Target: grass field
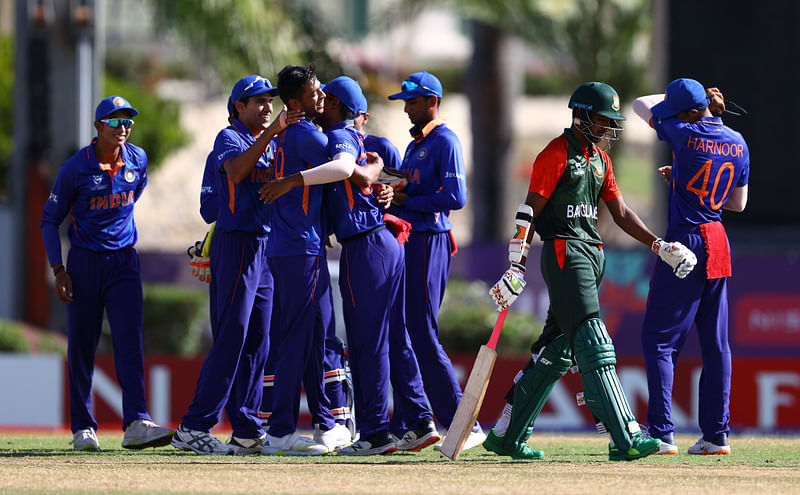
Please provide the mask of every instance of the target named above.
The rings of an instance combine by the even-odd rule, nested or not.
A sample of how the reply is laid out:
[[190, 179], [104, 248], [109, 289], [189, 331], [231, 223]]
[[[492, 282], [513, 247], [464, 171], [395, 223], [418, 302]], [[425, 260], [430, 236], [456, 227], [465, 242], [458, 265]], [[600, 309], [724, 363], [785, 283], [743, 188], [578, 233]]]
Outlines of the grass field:
[[308, 494], [531, 494], [540, 493], [565, 494], [641, 493], [694, 495], [699, 494], [777, 494], [800, 493], [800, 437], [731, 437], [732, 456], [690, 456], [684, 453], [695, 437], [678, 437], [679, 455], [653, 456], [633, 462], [607, 462], [607, 437], [594, 434], [535, 434], [530, 444], [547, 452], [543, 461], [517, 461], [487, 453], [481, 447], [466, 451], [456, 463], [429, 448], [420, 453], [400, 453], [362, 458], [329, 456], [310, 458], [284, 458], [260, 456], [234, 457], [207, 457], [178, 451], [170, 447], [140, 451], [128, 451], [120, 447], [121, 435], [100, 434], [101, 453], [80, 453], [69, 450], [70, 433], [0, 433], [0, 493], [67, 494], [89, 493], [122, 494], [146, 493], [237, 494], [275, 493]]

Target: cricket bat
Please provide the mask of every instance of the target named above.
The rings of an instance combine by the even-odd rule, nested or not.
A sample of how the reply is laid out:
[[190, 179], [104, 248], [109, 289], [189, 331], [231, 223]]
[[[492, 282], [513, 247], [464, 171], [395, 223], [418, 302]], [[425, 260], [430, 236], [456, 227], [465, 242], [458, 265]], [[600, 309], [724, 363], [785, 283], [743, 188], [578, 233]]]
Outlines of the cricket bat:
[[441, 447], [441, 453], [453, 460], [457, 460], [472, 429], [480, 410], [496, 359], [496, 346], [508, 309], [504, 309], [499, 314], [490, 338], [486, 345], [481, 346], [476, 358], [456, 412]]

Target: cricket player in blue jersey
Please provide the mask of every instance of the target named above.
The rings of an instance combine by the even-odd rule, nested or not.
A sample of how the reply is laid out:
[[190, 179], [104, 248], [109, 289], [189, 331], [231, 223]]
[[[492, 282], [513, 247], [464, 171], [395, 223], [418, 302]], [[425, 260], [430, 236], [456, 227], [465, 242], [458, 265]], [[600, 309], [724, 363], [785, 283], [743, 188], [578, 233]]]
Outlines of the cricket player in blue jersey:
[[[451, 256], [457, 251], [448, 212], [464, 207], [467, 198], [465, 169], [461, 145], [458, 138], [439, 115], [439, 107], [443, 94], [441, 82], [429, 72], [416, 72], [401, 83], [401, 92], [389, 96], [390, 100], [403, 100], [405, 111], [413, 125], [410, 131], [413, 139], [406, 149], [400, 169], [408, 181], [406, 189], [395, 191], [392, 213], [412, 224], [411, 236], [405, 246], [406, 264], [406, 314], [408, 330], [432, 407], [437, 420], [445, 427], [449, 427], [461, 398], [462, 393], [451, 362], [438, 339], [438, 314], [448, 280]], [[465, 449], [480, 445], [486, 437], [477, 422], [465, 445]]]
[[[216, 286], [212, 327], [216, 337], [201, 370], [193, 400], [171, 442], [177, 448], [202, 454], [247, 454], [260, 452], [265, 434], [257, 414], [261, 400], [263, 371], [269, 348], [269, 332], [274, 288], [272, 277], [266, 262], [266, 248], [269, 235], [270, 210], [259, 202], [257, 194], [260, 186], [270, 180], [271, 139], [287, 126], [287, 115], [283, 112], [271, 125], [272, 99], [276, 89], [266, 78], [251, 74], [239, 80], [233, 87], [229, 102], [232, 119], [230, 125], [218, 133], [213, 147], [218, 203], [215, 233], [211, 241], [211, 276]], [[219, 420], [223, 407], [227, 410], [233, 431], [230, 444], [223, 444], [209, 432]]]
[[659, 169], [670, 185], [666, 240], [680, 242], [697, 254], [697, 269], [682, 281], [671, 276], [671, 269], [663, 263], [657, 264], [653, 275], [642, 333], [642, 340], [648, 380], [649, 398], [648, 420], [650, 435], [662, 440], [661, 454], [677, 454], [671, 410], [672, 387], [677, 359], [693, 323], [697, 326], [703, 366], [699, 387], [699, 423], [703, 436], [687, 450], [689, 454], [729, 454], [729, 403], [731, 379], [731, 357], [728, 339], [728, 308], [726, 283], [732, 272], [728, 239], [721, 221], [722, 209], [743, 212], [748, 198], [749, 150], [741, 134], [723, 124], [721, 115], [725, 108], [724, 98], [717, 88], [705, 88], [696, 80], [680, 77], [667, 86], [665, 94], [640, 97], [634, 103], [634, 111], [654, 128], [659, 139], [666, 142], [674, 152], [671, 166]]
[[[98, 134], [90, 144], [73, 155], [61, 168], [44, 210], [40, 225], [47, 253], [55, 278], [55, 288], [58, 299], [68, 305], [68, 363], [71, 426], [74, 450], [96, 451], [100, 449], [96, 435], [97, 423], [91, 412], [91, 393], [95, 354], [100, 339], [104, 309], [110, 324], [117, 378], [122, 390], [123, 426], [124, 432], [122, 447], [136, 449], [168, 445], [174, 430], [156, 425], [148, 414], [144, 389], [144, 363], [142, 343], [143, 297], [139, 258], [134, 246], [138, 237], [133, 210], [147, 183], [147, 156], [144, 150], [127, 142], [138, 112], [125, 98], [110, 95], [96, 106], [94, 126]], [[63, 264], [58, 227], [68, 214], [71, 220], [68, 233], [70, 247], [66, 269]]]
[[[360, 429], [361, 439], [353, 444], [338, 450], [338, 455], [363, 455], [386, 454], [399, 449], [417, 451], [439, 440], [424, 391], [416, 360], [404, 325], [390, 325], [396, 311], [402, 315], [404, 288], [404, 261], [403, 250], [394, 234], [386, 228], [383, 209], [371, 188], [378, 175], [374, 174], [363, 184], [357, 178], [330, 183], [326, 188], [325, 211], [333, 231], [342, 246], [339, 283], [343, 299], [343, 307], [355, 393], [357, 423]], [[342, 75], [322, 87], [326, 94], [323, 114], [316, 119], [327, 135], [329, 154], [333, 160], [346, 159], [357, 165], [360, 172], [367, 162], [367, 154], [363, 146], [361, 133], [356, 130], [353, 121], [362, 97], [361, 88], [355, 80]], [[411, 424], [413, 429], [398, 440], [391, 435], [388, 411], [388, 396], [390, 376], [390, 359], [392, 363], [391, 376], [402, 374], [401, 380], [391, 380], [396, 390], [396, 415], [401, 416], [404, 424]], [[300, 174], [293, 174], [284, 181], [298, 186], [303, 183]], [[261, 189], [270, 198], [270, 189], [281, 187], [279, 181]], [[403, 373], [395, 373], [395, 367]]]

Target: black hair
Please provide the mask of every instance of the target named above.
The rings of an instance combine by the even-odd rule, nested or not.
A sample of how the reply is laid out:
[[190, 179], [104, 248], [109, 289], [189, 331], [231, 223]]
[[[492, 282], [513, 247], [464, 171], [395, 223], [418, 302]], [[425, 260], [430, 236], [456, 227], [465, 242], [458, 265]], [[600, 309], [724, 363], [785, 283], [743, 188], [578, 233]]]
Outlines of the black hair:
[[300, 100], [307, 84], [317, 79], [313, 64], [305, 66], [287, 66], [282, 69], [278, 75], [278, 89], [279, 95], [284, 104], [288, 105], [289, 100], [294, 98]]
[[[238, 110], [236, 108], [235, 103], [232, 107], [233, 113], [233, 117], [238, 120], [239, 116]], [[243, 102], [246, 107], [248, 103], [251, 96], [246, 96], [248, 97], [241, 98], [239, 101]]]

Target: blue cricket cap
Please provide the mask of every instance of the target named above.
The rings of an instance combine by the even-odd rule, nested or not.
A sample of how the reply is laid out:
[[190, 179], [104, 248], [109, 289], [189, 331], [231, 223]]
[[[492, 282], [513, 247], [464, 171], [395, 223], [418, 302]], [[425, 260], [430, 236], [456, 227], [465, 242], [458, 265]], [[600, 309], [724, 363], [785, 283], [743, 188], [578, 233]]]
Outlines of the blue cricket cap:
[[358, 82], [351, 78], [346, 76], [341, 76], [332, 80], [320, 88], [325, 92], [335, 97], [347, 107], [351, 111], [357, 115], [362, 107], [363, 92]]
[[117, 95], [107, 97], [100, 101], [100, 102], [96, 108], [95, 115], [95, 121], [98, 121], [120, 109], [126, 109], [131, 113], [130, 117], [135, 117], [140, 112], [130, 105], [130, 104], [126, 99]]
[[699, 82], [693, 79], [687, 78], [679, 78], [670, 82], [665, 91], [665, 99], [661, 102], [652, 107], [651, 111], [654, 117], [661, 119], [672, 117], [681, 112], [692, 109], [702, 109], [708, 106], [709, 100], [706, 95], [706, 91], [703, 85]]
[[393, 100], [406, 100], [414, 98], [418, 96], [436, 96], [442, 99], [443, 93], [441, 82], [433, 75], [427, 72], [418, 72], [412, 74], [405, 80], [401, 84], [401, 92], [389, 96], [388, 99]]
[[235, 84], [230, 95], [227, 106], [229, 114], [233, 114], [233, 106], [235, 102], [246, 98], [264, 93], [268, 93], [272, 96], [277, 96], [278, 88], [272, 86], [269, 80], [259, 75], [254, 74], [243, 77]]
[[357, 115], [361, 113], [367, 113], [368, 111], [368, 102], [366, 97], [362, 92], [358, 110], [356, 113]]

